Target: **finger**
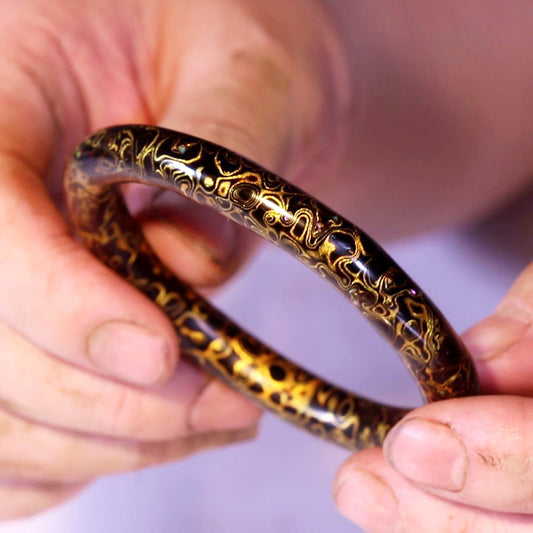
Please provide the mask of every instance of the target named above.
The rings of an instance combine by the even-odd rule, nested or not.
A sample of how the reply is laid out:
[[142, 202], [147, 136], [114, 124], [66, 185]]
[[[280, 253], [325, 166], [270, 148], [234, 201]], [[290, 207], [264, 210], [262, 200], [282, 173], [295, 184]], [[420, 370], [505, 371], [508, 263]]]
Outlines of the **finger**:
[[533, 394], [533, 361], [531, 354], [533, 347], [533, 262], [520, 275], [493, 315], [471, 328], [464, 336], [465, 341], [476, 360], [476, 364], [482, 380], [484, 391], [529, 396]]
[[129, 382], [146, 385], [166, 380], [175, 366], [177, 358], [177, 343], [173, 328], [163, 314], [143, 296], [104, 267], [70, 237], [65, 224], [46, 195], [38, 178], [31, 168], [9, 156], [0, 156], [3, 188], [0, 198], [0, 222], [5, 230], [0, 233], [0, 249], [6, 251], [0, 264], [0, 276], [10, 282], [3, 284], [3, 296], [0, 302], [0, 318], [33, 342], [59, 357], [80, 366]]
[[[112, 124], [157, 122], [159, 111], [148, 109], [167, 99], [168, 77], [161, 86], [154, 87], [152, 78], [154, 71], [171, 72], [176, 78], [182, 74], [166, 65], [167, 53], [160, 49], [164, 39], [153, 20], [168, 20], [169, 5], [158, 3], [130, 12], [126, 7], [119, 18], [103, 1], [100, 9], [84, 10], [82, 3], [73, 3], [56, 12], [48, 10], [43, 15], [45, 23], [32, 26], [29, 40], [19, 31], [0, 31], [0, 48], [10, 51], [0, 58], [0, 69], [7, 82], [0, 90], [0, 112], [3, 120], [0, 129], [4, 150], [29, 164], [42, 179], [46, 177], [48, 188], [61, 204], [61, 181], [66, 158], [76, 142], [95, 130]], [[194, 227], [190, 223], [193, 218], [180, 205], [171, 222], [179, 221], [178, 228], [171, 233], [174, 257], [186, 256], [185, 267], [177, 260], [177, 272], [185, 280], [197, 285], [216, 285], [229, 276], [238, 258], [234, 253], [237, 242], [233, 225], [220, 229], [220, 223], [210, 224], [204, 210], [187, 209], [196, 215]], [[153, 192], [149, 188], [132, 200], [133, 205], [140, 202], [146, 210], [152, 198]], [[64, 26], [66, 37], [60, 48], [52, 37], [50, 28]], [[8, 18], [16, 28], [25, 16], [24, 10], [11, 10]], [[154, 42], [156, 46], [136, 46], [136, 34], [143, 34], [146, 42]], [[117, 55], [104, 53], [110, 43], [114, 41]], [[175, 41], [171, 48], [178, 61], [181, 47]], [[92, 23], [97, 30], [87, 35], [85, 28]], [[180, 10], [177, 23], [181, 25], [184, 13]], [[180, 238], [174, 238], [180, 228], [185, 228]], [[154, 89], [149, 96], [144, 93], [147, 86]], [[144, 29], [139, 27], [145, 22], [149, 23]], [[49, 72], [61, 74], [52, 77]], [[133, 70], [139, 74], [132, 77]]]
[[[2, 195], [0, 199], [0, 220], [4, 229], [0, 237], [0, 248], [6, 252], [0, 264], [0, 276], [7, 280], [0, 305], [0, 318], [46, 351], [69, 362], [130, 383], [148, 385], [165, 381], [174, 370], [177, 358], [177, 342], [172, 328], [163, 315], [146, 299], [107, 270], [72, 240], [65, 224], [44, 190], [42, 178], [55, 158], [53, 153], [72, 141], [62, 139], [57, 130], [78, 138], [84, 120], [79, 102], [68, 89], [72, 80], [63, 55], [57, 56], [57, 48], [50, 46], [51, 40], [36, 31], [27, 47], [20, 47], [13, 34], [8, 32], [2, 36], [15, 52], [13, 58], [3, 58], [0, 68], [9, 80], [0, 90], [0, 135], [5, 141], [0, 152]], [[138, 117], [138, 109], [132, 105], [130, 120]], [[65, 73], [60, 77], [49, 77], [50, 70]], [[196, 262], [195, 273], [203, 262], [200, 256]], [[119, 120], [117, 112], [106, 116]], [[90, 75], [86, 71], [82, 78], [90, 81]], [[60, 168], [64, 163], [55, 161], [55, 167]], [[29, 61], [33, 67], [24, 69]], [[28, 123], [35, 126], [28, 130]], [[88, 114], [91, 107], [87, 102]]]
[[207, 432], [173, 440], [156, 442], [145, 442], [94, 437], [79, 433], [72, 433], [41, 425], [22, 419], [0, 409], [0, 425], [4, 434], [0, 455], [0, 478], [22, 481], [57, 483], [67, 483], [82, 482], [106, 474], [132, 470], [181, 458], [198, 451], [250, 438], [255, 435], [255, 428], [251, 428], [222, 432]]
[[530, 422], [533, 416], [533, 399], [510, 396], [484, 396], [445, 401], [427, 405], [410, 414], [393, 429], [384, 444], [385, 455], [395, 469], [420, 487], [446, 499], [482, 508], [509, 513], [522, 513], [533, 514], [533, 500], [530, 495], [533, 484], [533, 468], [532, 464], [533, 432]]
[[[192, 44], [180, 47], [180, 72], [186, 72], [187, 76], [178, 76], [173, 93], [164, 115], [159, 120], [161, 125], [191, 133], [220, 144], [278, 171], [283, 167], [289, 140], [290, 129], [288, 108], [289, 95], [286, 91], [288, 73], [280, 66], [274, 64], [269, 51], [254, 56], [253, 50], [248, 52], [249, 57], [236, 58], [236, 44], [227, 28], [222, 35], [213, 30], [203, 39], [187, 40], [182, 34], [179, 39]], [[156, 196], [141, 212], [144, 232], [149, 241], [176, 273], [197, 285], [217, 285], [235, 271], [251, 254], [253, 238], [248, 232], [207, 207], [197, 205], [169, 191]], [[199, 265], [196, 259], [200, 253], [207, 260]], [[248, 37], [241, 32], [239, 39], [249, 43]], [[211, 59], [214, 50], [218, 51], [216, 61]]]
[[[174, 81], [169, 90], [168, 78], [160, 79], [159, 83], [165, 82], [166, 106], [157, 123], [214, 141], [256, 161], [271, 170], [293, 178], [306, 167], [305, 178], [310, 181], [313, 174], [319, 175], [319, 167], [330, 163], [335, 154], [332, 130], [340, 128], [339, 102], [344, 102], [339, 79], [344, 77], [332, 65], [337, 63], [330, 28], [319, 5], [295, 2], [291, 12], [305, 27], [316, 26], [316, 31], [289, 35], [283, 2], [279, 2], [279, 11], [271, 7], [267, 17], [256, 4], [233, 2], [212, 3], [203, 1], [194, 3], [186, 14], [171, 12], [170, 17], [178, 15], [182, 31], [163, 33], [162, 38], [169, 50], [169, 68], [166, 74]], [[243, 263], [250, 253], [250, 236], [232, 224], [198, 206], [185, 207], [186, 203], [177, 199], [174, 218], [171, 211], [172, 195], [165, 193], [144, 211], [145, 219], [144, 230], [152, 245], [164, 255], [165, 260], [181, 276], [199, 270], [189, 266], [194, 254], [208, 251], [213, 259], [211, 272], [202, 272], [202, 279], [214, 284], [221, 280]], [[197, 39], [195, 28], [206, 26], [211, 28], [201, 39]], [[325, 154], [323, 139], [327, 134], [329, 143]], [[188, 253], [184, 248], [184, 243], [191, 243]], [[220, 252], [222, 242], [225, 253]]]
[[[63, 137], [80, 135], [84, 120], [78, 92], [72, 90], [74, 83], [64, 55], [59, 53], [43, 26], [31, 32], [31, 39], [20, 41], [21, 34], [7, 27], [0, 34], [2, 49], [7, 52], [0, 57], [0, 70], [5, 81], [0, 88], [0, 136], [2, 143], [0, 150], [0, 178], [2, 185], [0, 200], [0, 248], [3, 252], [0, 264], [0, 276], [4, 280], [0, 311], [0, 318], [49, 352], [72, 363], [133, 383], [148, 384], [165, 380], [171, 373], [177, 360], [177, 345], [171, 326], [162, 314], [136, 291], [120, 281], [73, 241], [63, 219], [50, 199], [42, 181], [45, 175], [64, 166], [64, 161], [57, 161], [56, 150], [63, 151], [72, 141]], [[22, 14], [15, 10], [12, 21]], [[50, 72], [62, 73], [51, 77]]]
[[355, 454], [342, 466], [337, 475], [334, 486], [335, 501], [340, 512], [348, 519], [357, 524], [370, 533], [388, 533], [392, 531], [396, 533], [427, 532], [452, 533], [460, 531], [466, 533], [484, 533], [488, 531], [512, 533], [530, 532], [533, 525], [533, 517], [521, 514], [509, 514], [487, 511], [445, 500], [421, 490], [401, 476], [388, 465], [379, 449], [372, 449]]
[[184, 362], [180, 363], [179, 370], [166, 385], [155, 389], [133, 387], [113, 380], [104, 379], [96, 375], [58, 361], [4, 325], [0, 324], [0, 374], [5, 376], [0, 392], [0, 404], [11, 411], [32, 420], [59, 427], [94, 434], [141, 440], [165, 440], [188, 436], [209, 431], [226, 431], [255, 425], [259, 416], [259, 409], [223, 385], [213, 382], [198, 369]]
[[[28, 360], [14, 355], [31, 351], [34, 361], [28, 374], [49, 387], [44, 391], [37, 385], [32, 393], [19, 379], [20, 388], [4, 389], [3, 398], [13, 410], [47, 423], [99, 433], [154, 439], [174, 435], [191, 435], [199, 431], [217, 430], [203, 422], [202, 410], [218, 423], [242, 426], [242, 414], [255, 422], [258, 412], [230, 391], [211, 383], [202, 389], [200, 376], [186, 383], [187, 372], [158, 395], [141, 394], [134, 388], [117, 388], [113, 382], [87, 381], [80, 372], [74, 380], [83, 392], [78, 396], [70, 378], [71, 368], [52, 364], [51, 358], [43, 357], [41, 367], [35, 361], [40, 354], [56, 356], [74, 364], [133, 384], [153, 385], [168, 379], [176, 363], [177, 351], [175, 333], [165, 317], [146, 299], [103, 267], [71, 239], [64, 222], [48, 197], [41, 181], [49, 160], [55, 125], [48, 105], [56, 98], [63, 106], [64, 101], [57, 85], [45, 83], [37, 71], [34, 77], [20, 76], [21, 71], [12, 65], [10, 72], [11, 90], [3, 85], [0, 105], [4, 111], [0, 132], [10, 143], [0, 155], [3, 189], [0, 201], [0, 216], [6, 229], [0, 236], [0, 248], [11, 251], [0, 265], [0, 274], [11, 280], [0, 303], [0, 315], [11, 330], [22, 338], [16, 340], [5, 332], [3, 356], [23, 365]], [[19, 126], [22, 119], [31, 116], [39, 124], [30, 134]], [[23, 99], [15, 89], [18, 82], [28, 88]], [[42, 59], [57, 64], [44, 50]], [[9, 375], [18, 376], [20, 368], [15, 366]], [[35, 390], [44, 397], [43, 402], [36, 400]], [[163, 412], [172, 421], [162, 424]], [[96, 405], [96, 415], [90, 415], [91, 405]], [[24, 339], [37, 348], [33, 353]], [[135, 419], [147, 421], [140, 428]], [[72, 125], [63, 124], [66, 130], [72, 131]], [[58, 390], [58, 383], [65, 384], [62, 391]]]
[[[147, 195], [137, 214], [137, 219], [141, 223], [143, 232], [150, 244], [179, 277], [196, 287], [215, 287], [224, 282], [240, 268], [251, 256], [258, 242], [251, 233], [208, 207], [196, 204], [172, 191], [141, 191], [141, 194]], [[133, 191], [130, 187], [126, 196]]]
[[0, 480], [0, 521], [19, 519], [33, 515], [55, 506], [76, 495], [85, 486], [76, 484], [70, 485], [66, 485], [55, 483], [44, 484], [32, 483], [21, 483], [5, 480]]

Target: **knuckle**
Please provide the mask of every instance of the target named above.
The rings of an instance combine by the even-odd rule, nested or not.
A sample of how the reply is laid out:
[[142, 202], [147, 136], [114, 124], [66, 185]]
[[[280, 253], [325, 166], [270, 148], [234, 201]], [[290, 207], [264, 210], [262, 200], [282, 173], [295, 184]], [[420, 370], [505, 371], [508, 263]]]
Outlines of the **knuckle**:
[[103, 400], [98, 412], [103, 415], [105, 422], [102, 423], [96, 414], [96, 424], [101, 428], [99, 432], [111, 437], [133, 440], [140, 445], [144, 442], [151, 444], [176, 439], [182, 431], [183, 421], [182, 409], [155, 393], [121, 384], [117, 389], [112, 391], [113, 397], [103, 394]]
[[106, 426], [105, 431], [111, 436], [125, 438], [134, 438], [143, 432], [144, 418], [142, 397], [137, 390], [123, 386], [117, 389], [114, 393], [113, 399], [106, 398], [103, 407], [105, 414]]
[[107, 436], [126, 439], [131, 439], [140, 444], [144, 442], [150, 444], [178, 439], [184, 433], [184, 409], [180, 402], [166, 398], [164, 394], [159, 394], [149, 389], [145, 390], [120, 384], [119, 390], [113, 392], [113, 399], [106, 398], [105, 404], [100, 407], [100, 412], [104, 412], [106, 422], [100, 425]]

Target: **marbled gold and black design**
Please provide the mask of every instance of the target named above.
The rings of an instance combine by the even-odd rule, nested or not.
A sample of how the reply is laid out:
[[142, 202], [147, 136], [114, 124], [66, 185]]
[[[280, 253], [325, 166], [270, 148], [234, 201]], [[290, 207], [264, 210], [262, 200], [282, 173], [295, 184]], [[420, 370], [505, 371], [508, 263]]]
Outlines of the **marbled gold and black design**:
[[134, 181], [176, 191], [200, 203], [209, 205], [220, 213], [282, 247], [343, 292], [363, 314], [396, 348], [418, 383], [426, 400], [431, 401], [478, 393], [478, 381], [473, 365], [464, 347], [442, 315], [414, 283], [375, 242], [354, 225], [296, 187], [253, 163], [215, 144], [184, 134], [151, 126], [129, 125], [105, 129], [88, 138], [77, 148], [66, 170], [65, 191], [75, 231], [96, 256], [155, 301], [172, 320], [179, 338], [182, 352], [195, 360], [209, 372], [291, 422], [351, 449], [380, 445], [389, 429], [406, 413], [406, 409], [380, 405], [335, 387], [285, 359], [241, 329], [174, 276], [152, 252], [125, 206], [116, 184]]

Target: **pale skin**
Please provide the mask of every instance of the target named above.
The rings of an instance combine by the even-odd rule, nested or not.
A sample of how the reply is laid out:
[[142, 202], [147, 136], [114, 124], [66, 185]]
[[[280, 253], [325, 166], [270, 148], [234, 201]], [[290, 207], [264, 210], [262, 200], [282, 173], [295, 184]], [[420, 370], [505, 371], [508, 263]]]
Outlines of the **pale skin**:
[[[61, 171], [69, 150], [92, 130], [116, 123], [149, 122], [190, 132], [229, 146], [293, 180], [380, 238], [424, 229], [468, 222], [499, 206], [530, 184], [533, 161], [533, 33], [533, 11], [528, 2], [447, 1], [407, 2], [399, 8], [395, 2], [273, 0], [120, 1], [28, 0], [17, 2], [0, 1], [0, 161], [2, 188], [0, 205], [3, 294], [0, 304], [0, 369], [4, 378], [0, 394], [0, 519], [36, 514], [71, 496], [97, 476], [181, 458], [190, 453], [252, 436], [260, 414], [256, 408], [180, 359], [176, 340], [167, 319], [150, 303], [98, 263], [72, 239], [62, 213], [60, 193]], [[339, 471], [333, 492], [340, 512], [369, 531], [527, 531], [533, 524], [532, 416], [533, 268], [524, 270], [497, 310], [465, 335], [487, 392], [501, 395], [443, 402], [417, 409], [389, 436], [384, 449], [357, 453]], [[127, 196], [154, 247], [178, 274], [198, 286], [218, 285], [239, 266], [251, 248], [244, 235], [164, 195], [154, 200], [147, 190], [131, 189]], [[444, 447], [436, 462], [432, 442]], [[168, 214], [173, 204], [179, 205], [178, 214]]]

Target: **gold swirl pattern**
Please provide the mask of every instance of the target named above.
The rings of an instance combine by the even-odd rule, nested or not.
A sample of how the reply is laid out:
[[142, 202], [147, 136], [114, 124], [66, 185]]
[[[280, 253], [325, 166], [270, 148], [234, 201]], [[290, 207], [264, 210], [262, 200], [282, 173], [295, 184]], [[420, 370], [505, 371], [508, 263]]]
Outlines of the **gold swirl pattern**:
[[350, 449], [358, 449], [381, 444], [390, 428], [406, 413], [406, 409], [382, 405], [340, 389], [292, 363], [241, 329], [173, 275], [153, 253], [125, 206], [116, 185], [133, 181], [172, 190], [208, 206], [286, 250], [343, 292], [362, 313], [397, 350], [418, 384], [426, 401], [431, 401], [478, 393], [479, 387], [474, 367], [464, 347], [442, 315], [419, 288], [374, 241], [354, 225], [296, 187], [239, 155], [212, 143], [184, 134], [152, 126], [126, 125], [101, 130], [82, 142], [69, 162], [65, 175], [65, 190], [71, 218], [76, 232], [88, 248], [111, 268], [151, 298], [170, 318], [179, 337], [181, 352], [190, 357], [210, 373], [284, 418], [316, 435], [326, 438]]

